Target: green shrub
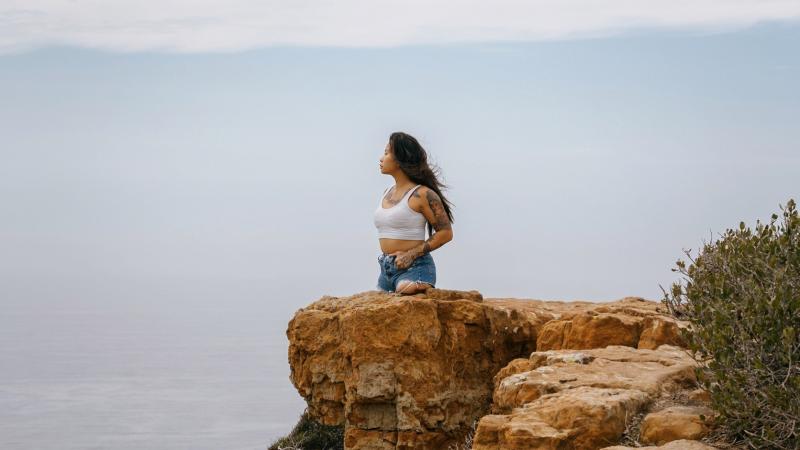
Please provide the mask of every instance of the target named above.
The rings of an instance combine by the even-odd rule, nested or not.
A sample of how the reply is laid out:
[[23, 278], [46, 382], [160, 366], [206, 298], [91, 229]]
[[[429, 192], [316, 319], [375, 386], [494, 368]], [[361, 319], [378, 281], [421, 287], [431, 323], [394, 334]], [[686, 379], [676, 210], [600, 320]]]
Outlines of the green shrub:
[[279, 439], [270, 446], [268, 450], [343, 450], [344, 446], [344, 426], [330, 426], [321, 424], [309, 416], [306, 409], [301, 416], [299, 421], [292, 430], [289, 435]]
[[715, 242], [705, 243], [696, 259], [691, 259], [690, 251], [684, 251], [691, 261], [689, 267], [679, 259], [673, 272], [680, 272], [685, 278], [673, 284], [670, 293], [664, 291], [664, 303], [675, 317], [690, 321], [690, 327], [682, 333], [689, 349], [702, 364], [697, 370], [698, 380], [710, 393], [713, 408], [720, 413], [715, 433], [731, 442], [744, 444], [751, 448], [800, 449], [800, 300], [800, 223], [794, 199], [790, 199], [783, 211], [781, 221], [777, 224], [778, 215], [773, 214], [767, 226], [758, 221], [754, 231], [741, 222], [737, 230], [729, 229]]

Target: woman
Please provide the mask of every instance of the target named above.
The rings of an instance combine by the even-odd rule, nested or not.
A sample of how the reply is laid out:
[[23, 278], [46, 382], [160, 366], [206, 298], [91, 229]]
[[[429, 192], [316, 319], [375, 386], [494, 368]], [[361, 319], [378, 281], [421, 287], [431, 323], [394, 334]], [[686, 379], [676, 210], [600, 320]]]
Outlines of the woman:
[[[414, 294], [435, 286], [436, 276], [435, 265], [430, 253], [453, 239], [451, 204], [442, 194], [441, 189], [446, 186], [439, 181], [436, 174], [428, 164], [426, 152], [415, 138], [403, 132], [396, 132], [391, 134], [380, 162], [381, 173], [391, 175], [396, 183], [385, 190], [374, 216], [382, 253], [378, 258], [381, 269], [377, 286], [379, 290], [404, 294]], [[429, 237], [425, 240], [426, 223]]]

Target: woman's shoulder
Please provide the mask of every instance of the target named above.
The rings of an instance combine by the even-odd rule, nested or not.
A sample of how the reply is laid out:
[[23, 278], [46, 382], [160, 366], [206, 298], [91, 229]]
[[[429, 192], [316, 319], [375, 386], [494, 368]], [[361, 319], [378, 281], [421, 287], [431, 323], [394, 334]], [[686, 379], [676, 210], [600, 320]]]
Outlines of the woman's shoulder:
[[420, 208], [413, 208], [411, 209], [419, 210], [424, 202], [424, 198], [425, 199], [428, 192], [433, 192], [431, 189], [424, 185], [420, 185], [414, 189], [414, 191], [410, 197], [409, 204], [413, 206], [419, 206]]
[[434, 196], [438, 197], [438, 194], [432, 189], [427, 186], [423, 185], [419, 185], [414, 192], [413, 197], [419, 198], [422, 199], [426, 198], [430, 194]]
[[421, 184], [413, 188], [413, 196], [418, 197], [424, 197], [425, 192], [430, 189], [426, 186]]

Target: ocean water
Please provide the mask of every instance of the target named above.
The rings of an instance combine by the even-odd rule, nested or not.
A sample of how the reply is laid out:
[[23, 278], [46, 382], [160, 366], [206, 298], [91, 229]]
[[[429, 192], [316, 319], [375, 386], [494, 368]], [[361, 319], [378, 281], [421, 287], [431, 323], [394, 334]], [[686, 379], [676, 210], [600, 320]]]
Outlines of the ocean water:
[[237, 450], [266, 449], [275, 439], [286, 434], [297, 421], [305, 405], [290, 382], [285, 331], [291, 312], [277, 313], [258, 303], [230, 303], [198, 306], [186, 301], [176, 305], [166, 301], [142, 306], [113, 304], [76, 305], [0, 305], [0, 448], [7, 450], [150, 449]]

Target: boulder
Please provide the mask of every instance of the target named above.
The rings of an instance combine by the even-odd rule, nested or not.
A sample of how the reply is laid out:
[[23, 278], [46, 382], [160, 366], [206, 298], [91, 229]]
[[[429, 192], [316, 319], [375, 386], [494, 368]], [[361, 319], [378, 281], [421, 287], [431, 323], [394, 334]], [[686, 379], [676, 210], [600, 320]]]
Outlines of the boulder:
[[673, 441], [661, 446], [627, 447], [629, 446], [616, 446], [606, 447], [600, 450], [657, 450], [655, 449], [664, 450], [714, 450], [716, 448], [698, 441], [690, 440], [676, 440], [678, 441]]
[[641, 424], [639, 441], [644, 444], [660, 445], [672, 441], [683, 439], [696, 440], [706, 436], [709, 432], [716, 413], [707, 407], [697, 406], [673, 406], [648, 414]]
[[649, 398], [646, 393], [632, 389], [615, 389], [581, 386], [561, 392], [544, 395], [529, 403], [515, 409], [508, 415], [485, 415], [479, 422], [473, 442], [472, 450], [517, 450], [530, 449], [549, 450], [572, 449], [593, 449], [605, 444], [617, 442], [627, 425], [626, 417], [633, 415], [648, 403]]
[[710, 393], [706, 390], [702, 388], [698, 388], [693, 390], [688, 393], [688, 399], [692, 402], [705, 405], [711, 405], [711, 398]]
[[525, 364], [522, 360], [515, 360], [498, 372], [493, 397], [493, 412], [506, 412], [530, 402], [543, 395], [583, 386], [610, 388], [635, 389], [654, 397], [662, 393], [697, 386], [694, 371], [695, 361], [681, 348], [663, 344], [657, 350], [635, 349], [630, 347], [614, 345], [599, 349], [589, 349], [580, 351], [562, 350], [532, 353]]
[[663, 394], [697, 386], [694, 370], [696, 363], [682, 348], [663, 344], [653, 350], [614, 345], [600, 349], [572, 350], [553, 350], [542, 352], [533, 352], [527, 360], [516, 359], [500, 371], [495, 379], [492, 410], [495, 414], [483, 417], [478, 424], [472, 450], [559, 449], [595, 449], [618, 442], [634, 416]]

